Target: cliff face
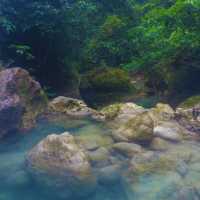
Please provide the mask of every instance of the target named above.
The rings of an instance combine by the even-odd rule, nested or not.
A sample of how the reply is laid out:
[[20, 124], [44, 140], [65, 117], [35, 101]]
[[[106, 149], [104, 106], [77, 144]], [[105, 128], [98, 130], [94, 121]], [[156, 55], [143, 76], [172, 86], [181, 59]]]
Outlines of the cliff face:
[[0, 136], [2, 136], [13, 130], [24, 129], [28, 129], [32, 127], [38, 114], [42, 112], [47, 102], [47, 98], [46, 98], [44, 93], [41, 88], [40, 84], [32, 78], [26, 70], [19, 68], [10, 68], [12, 69], [7, 69], [0, 72], [0, 131]]

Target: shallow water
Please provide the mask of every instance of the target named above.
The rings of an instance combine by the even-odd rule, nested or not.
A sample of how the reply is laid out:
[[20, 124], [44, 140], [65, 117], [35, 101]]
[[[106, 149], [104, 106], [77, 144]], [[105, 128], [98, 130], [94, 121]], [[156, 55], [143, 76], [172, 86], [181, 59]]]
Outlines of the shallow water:
[[[86, 198], [71, 198], [68, 200], [150, 200], [196, 200], [200, 199], [200, 144], [196, 142], [188, 142], [185, 144], [178, 145], [168, 153], [169, 157], [181, 158], [177, 162], [177, 166], [175, 169], [165, 170], [161, 172], [154, 170], [148, 173], [146, 171], [131, 182], [127, 180], [120, 181], [115, 184], [105, 185], [100, 184], [95, 192]], [[11, 135], [0, 142], [0, 200], [60, 200], [58, 197], [52, 195], [48, 196], [34, 181], [30, 179], [29, 175], [26, 173], [24, 163], [25, 157], [28, 151], [43, 138], [52, 133], [61, 133], [67, 130], [68, 131], [73, 134], [79, 135], [86, 134], [90, 131], [101, 134], [107, 134], [107, 130], [99, 124], [96, 124], [88, 120], [72, 120], [64, 124], [57, 124], [40, 123], [37, 128], [28, 133], [23, 135], [19, 134], [15, 134]], [[188, 156], [190, 160], [185, 160]], [[180, 161], [180, 167], [178, 164]]]

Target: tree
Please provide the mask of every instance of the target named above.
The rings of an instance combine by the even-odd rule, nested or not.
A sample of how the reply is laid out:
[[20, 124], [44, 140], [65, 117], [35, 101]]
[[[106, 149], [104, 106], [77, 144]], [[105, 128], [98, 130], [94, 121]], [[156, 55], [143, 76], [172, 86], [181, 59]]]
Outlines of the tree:
[[173, 1], [168, 0], [163, 3], [163, 1], [153, 0], [144, 5], [142, 10], [145, 14], [141, 19], [141, 23], [135, 29], [131, 29], [129, 33], [130, 39], [137, 49], [138, 55], [132, 58], [132, 62], [125, 65], [126, 68], [143, 70], [148, 74], [157, 74], [157, 77], [161, 77], [161, 80], [164, 80], [169, 90], [181, 90], [187, 87], [191, 88], [191, 85], [200, 73], [200, 62], [198, 58], [200, 54], [200, 39], [198, 36], [200, 33], [200, 9], [199, 5], [192, 2], [179, 0]]

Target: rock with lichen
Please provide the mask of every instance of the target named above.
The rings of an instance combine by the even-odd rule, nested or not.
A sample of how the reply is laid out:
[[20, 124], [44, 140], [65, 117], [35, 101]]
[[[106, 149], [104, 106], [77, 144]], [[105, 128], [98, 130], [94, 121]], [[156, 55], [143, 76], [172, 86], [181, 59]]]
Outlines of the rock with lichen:
[[175, 112], [171, 106], [167, 104], [160, 103], [159, 102], [156, 106], [150, 109], [149, 110], [148, 112], [150, 116], [153, 120], [155, 125], [159, 123], [161, 121], [168, 121], [173, 120], [175, 116]]
[[153, 137], [153, 130], [154, 124], [152, 119], [146, 112], [144, 113], [139, 114], [132, 118], [118, 129], [114, 131], [113, 132], [113, 138], [115, 138], [115, 134], [117, 134], [119, 139], [119, 135], [121, 135], [121, 137], [126, 138], [127, 141], [131, 142], [136, 141], [143, 142], [147, 141], [151, 141]]
[[105, 118], [105, 121], [110, 125], [115, 128], [120, 126], [124, 124], [130, 120], [128, 119], [130, 119], [139, 114], [145, 112], [145, 110], [144, 108], [133, 103], [117, 103], [103, 108], [100, 112]]
[[82, 100], [72, 98], [68, 97], [60, 96], [55, 98], [49, 103], [48, 107], [50, 112], [61, 113], [67, 115], [71, 117], [90, 117], [94, 115], [94, 116], [98, 115], [97, 111], [93, 110], [93, 109], [88, 107]]
[[9, 68], [11, 69], [2, 70], [0, 73], [0, 85], [1, 83], [0, 91], [0, 136], [3, 136], [13, 130], [28, 129], [34, 126], [36, 118], [39, 114], [43, 112], [47, 102], [47, 99], [39, 83], [33, 79], [27, 71], [21, 68]]

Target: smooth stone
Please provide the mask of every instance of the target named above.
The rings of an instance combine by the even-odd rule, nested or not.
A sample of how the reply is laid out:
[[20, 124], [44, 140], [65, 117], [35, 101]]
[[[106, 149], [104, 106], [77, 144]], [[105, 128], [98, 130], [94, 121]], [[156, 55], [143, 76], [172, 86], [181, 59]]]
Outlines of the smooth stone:
[[128, 157], [132, 157], [136, 154], [141, 153], [143, 151], [141, 146], [137, 144], [132, 143], [128, 143], [122, 142], [121, 143], [117, 143], [112, 146], [112, 148], [114, 151], [119, 153], [123, 155]]
[[87, 152], [89, 159], [92, 164], [92, 165], [96, 166], [100, 167], [98, 166], [103, 166], [107, 164], [108, 164], [109, 160], [109, 156], [110, 156], [109, 152], [105, 147], [101, 147], [96, 150], [94, 151], [89, 151]]
[[154, 128], [153, 133], [154, 131], [154, 136], [156, 137], [160, 137], [160, 138], [175, 142], [180, 142], [183, 138], [181, 134], [181, 131], [179, 127], [176, 123], [164, 122], [166, 123], [161, 123], [161, 124], [155, 127]]
[[111, 165], [107, 166], [103, 168], [101, 168], [98, 172], [98, 179], [99, 183], [104, 184], [113, 184], [118, 182], [120, 178], [121, 174], [121, 167], [118, 165]]

